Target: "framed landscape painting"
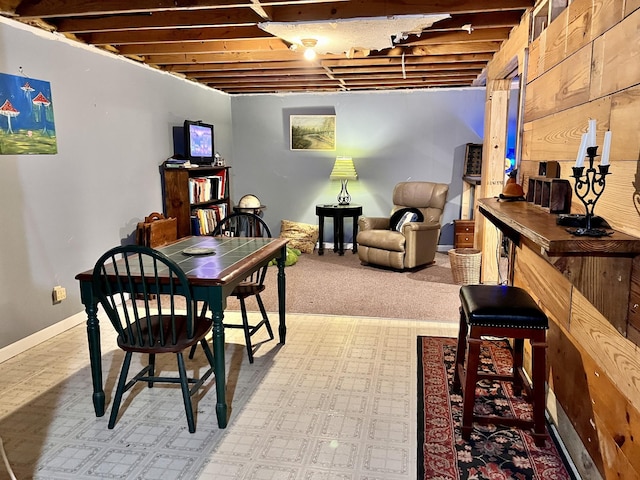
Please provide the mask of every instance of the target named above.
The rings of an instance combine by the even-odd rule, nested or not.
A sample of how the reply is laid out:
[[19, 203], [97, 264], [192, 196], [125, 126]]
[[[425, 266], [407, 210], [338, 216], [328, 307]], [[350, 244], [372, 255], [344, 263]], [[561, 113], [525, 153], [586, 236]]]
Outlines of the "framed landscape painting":
[[57, 144], [50, 82], [46, 81], [0, 73], [0, 154], [57, 154]]
[[290, 146], [291, 150], [326, 150], [330, 151], [336, 149], [336, 115], [290, 115]]

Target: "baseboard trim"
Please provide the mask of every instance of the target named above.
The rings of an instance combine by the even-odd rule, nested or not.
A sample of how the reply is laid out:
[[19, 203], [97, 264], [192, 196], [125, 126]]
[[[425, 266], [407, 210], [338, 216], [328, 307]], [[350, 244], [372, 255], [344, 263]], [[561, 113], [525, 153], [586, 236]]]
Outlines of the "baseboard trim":
[[86, 313], [82, 311], [57, 323], [13, 343], [0, 349], [0, 363], [5, 361], [57, 335], [86, 321], [87, 317]]
[[[453, 248], [453, 245], [438, 245], [437, 247], [437, 251], [441, 253], [446, 253], [451, 249]], [[323, 246], [325, 250], [332, 250], [334, 246], [334, 244], [329, 242], [324, 242]], [[353, 247], [353, 243], [345, 243], [344, 246], [345, 251], [347, 250], [351, 250]], [[319, 243], [316, 243], [315, 247], [316, 249], [319, 247]]]

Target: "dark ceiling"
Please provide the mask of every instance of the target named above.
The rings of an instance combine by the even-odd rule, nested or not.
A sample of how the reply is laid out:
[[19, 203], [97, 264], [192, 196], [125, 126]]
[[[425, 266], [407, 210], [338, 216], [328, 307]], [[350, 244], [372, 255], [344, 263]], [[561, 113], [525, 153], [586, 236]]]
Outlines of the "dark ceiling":
[[[58, 32], [69, 38], [98, 47], [232, 94], [389, 90], [444, 87], [458, 87], [482, 84], [482, 70], [533, 2], [524, 0], [414, 0], [396, 1], [374, 0], [137, 0], [72, 1], [64, 0], [0, 0], [0, 14], [40, 28]], [[293, 22], [443, 13], [450, 17], [383, 50], [357, 51], [349, 58], [344, 54], [323, 54], [310, 62], [303, 58], [302, 48], [292, 52], [289, 43], [260, 29], [257, 24], [261, 22]], [[471, 33], [461, 28], [465, 25], [472, 25]]]

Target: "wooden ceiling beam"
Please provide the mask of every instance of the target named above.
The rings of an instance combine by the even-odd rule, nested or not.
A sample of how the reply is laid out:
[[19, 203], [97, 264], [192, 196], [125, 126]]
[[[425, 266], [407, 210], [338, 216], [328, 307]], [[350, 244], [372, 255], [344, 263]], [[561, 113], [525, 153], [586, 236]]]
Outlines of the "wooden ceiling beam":
[[441, 31], [432, 33], [428, 31], [419, 36], [413, 36], [397, 45], [402, 46], [414, 46], [459, 43], [463, 43], [487, 41], [503, 41], [507, 39], [512, 28], [504, 27], [498, 28], [489, 28], [477, 29], [469, 33], [460, 29], [456, 31]]
[[[162, 54], [145, 56], [145, 61], [151, 64], [159, 65], [178, 64], [194, 64], [240, 62], [283, 61], [293, 61], [302, 59], [302, 52], [293, 52], [287, 49], [275, 51], [236, 52], [216, 53], [206, 53]], [[450, 55], [494, 53], [499, 49], [501, 42], [471, 42], [467, 43], [440, 45], [432, 45], [412, 47], [413, 54], [418, 56], [429, 55]], [[345, 55], [334, 55], [328, 54], [317, 57], [320, 62], [345, 59]], [[365, 60], [370, 57], [360, 57]], [[398, 61], [402, 62], [401, 56]]]
[[[418, 64], [449, 63], [467, 62], [471, 61], [487, 63], [493, 57], [493, 53], [489, 52], [483, 52], [479, 53], [456, 54], [448, 55], [406, 55], [404, 59], [405, 65]], [[360, 59], [325, 59], [321, 60], [322, 65], [329, 67], [355, 67], [373, 65], [400, 65], [404, 62], [401, 56], [386, 57], [382, 56], [371, 56]]]
[[472, 79], [458, 78], [448, 78], [429, 80], [430, 79], [420, 80], [410, 79], [404, 80], [403, 79], [390, 81], [378, 80], [375, 82], [367, 81], [366, 79], [359, 81], [358, 80], [346, 82], [347, 87], [364, 86], [368, 86], [375, 85], [379, 87], [411, 85], [419, 85], [428, 86], [448, 84], [454, 83], [457, 84], [464, 84], [469, 85], [472, 80], [476, 77]]
[[275, 69], [279, 68], [290, 69], [303, 69], [307, 68], [311, 69], [320, 67], [317, 63], [310, 63], [304, 59], [290, 61], [258, 62], [253, 62], [249, 63], [245, 62], [223, 63], [198, 64], [194, 65], [174, 64], [165, 65], [163, 69], [170, 72], [185, 73], [204, 71], [239, 70], [245, 70], [249, 71], [255, 69]]
[[[258, 77], [288, 75], [296, 76], [313, 75], [327, 72], [323, 69], [314, 68], [316, 69], [249, 69], [227, 70], [195, 71], [187, 73], [190, 78], [200, 79], [234, 77], [247, 77], [254, 76]], [[468, 63], [456, 65], [451, 64], [429, 65], [414, 65], [405, 67], [406, 72], [426, 73], [451, 72], [462, 72], [475, 71], [479, 73], [484, 68], [486, 64], [482, 63]], [[337, 77], [339, 76], [357, 74], [374, 74], [401, 73], [403, 69], [399, 66], [385, 66], [379, 67], [352, 69], [335, 69], [328, 71], [333, 75]]]
[[470, 81], [476, 78], [480, 71], [475, 72], [451, 72], [431, 73], [427, 76], [416, 73], [408, 73], [404, 76], [401, 72], [393, 74], [383, 74], [377, 75], [373, 74], [361, 75], [353, 75], [339, 76], [338, 78], [346, 82], [361, 81], [367, 81], [371, 83], [375, 81], [386, 82], [410, 80], [431, 81], [446, 79], [456, 79], [460, 80], [462, 76]]
[[254, 25], [262, 21], [262, 18], [249, 8], [239, 8], [235, 9], [221, 9], [197, 11], [164, 12], [98, 17], [85, 17], [54, 19], [50, 20], [60, 32], [73, 33], [84, 33], [103, 32], [123, 30], [151, 29], [200, 28], [222, 26], [231, 26]]
[[303, 8], [288, 6], [273, 6], [273, 22], [281, 22], [329, 20], [345, 19], [363, 17], [382, 17], [394, 15], [439, 14], [454, 14], [518, 10], [523, 11], [534, 6], [534, 0], [407, 0], [400, 2], [393, 2], [386, 0], [353, 0], [349, 1], [327, 4], [322, 3], [307, 5]]
[[[469, 63], [451, 64], [414, 65], [408, 65], [404, 67], [404, 71], [409, 72], [424, 72], [453, 71], [481, 70], [487, 65], [484, 63], [479, 63], [467, 62]], [[374, 74], [378, 72], [403, 72], [403, 67], [395, 65], [391, 65], [389, 66], [382, 66], [367, 68], [368, 67], [354, 68], [335, 68], [331, 70], [335, 75], [356, 74], [364, 73], [365, 74]]]
[[301, 52], [294, 52], [287, 50], [262, 52], [235, 52], [221, 53], [199, 54], [175, 54], [151, 55], [144, 57], [147, 63], [158, 65], [173, 64], [199, 64], [212, 63], [245, 62], [284, 61], [304, 60]]
[[194, 78], [199, 80], [221, 78], [266, 77], [289, 76], [303, 76], [326, 75], [327, 73], [324, 69], [302, 70], [279, 69], [275, 70], [234, 70], [198, 72], [192, 72], [188, 74], [189, 78]]
[[[250, 0], [190, 0], [186, 1], [174, 0], [102, 0], [98, 2], [90, 0], [75, 1], [55, 0], [38, 0], [40, 1], [6, 2], [15, 4], [13, 10], [23, 18], [35, 18], [87, 16], [125, 14], [138, 13], [150, 13], [166, 11], [177, 11], [228, 8], [252, 8], [267, 7], [282, 3], [282, 0], [262, 0], [258, 3]], [[343, 1], [345, 0], [288, 0], [288, 3], [296, 4], [315, 3], [320, 2], [325, 3]]]
[[452, 43], [448, 44], [423, 45], [412, 47], [412, 53], [415, 55], [448, 55], [457, 54], [480, 53], [485, 52], [494, 53], [498, 51], [502, 42], [496, 42], [488, 41], [486, 42]]
[[198, 54], [229, 52], [253, 52], [276, 51], [282, 50], [289, 51], [288, 45], [281, 39], [272, 37], [264, 39], [214, 41], [179, 43], [155, 44], [127, 45], [116, 47], [122, 55], [138, 55], [142, 56], [151, 55]]
[[426, 32], [459, 30], [463, 25], [470, 24], [476, 29], [487, 28], [512, 27], [519, 24], [522, 15], [522, 11], [516, 10], [508, 11], [494, 12], [496, 11], [466, 14], [452, 15], [451, 18], [439, 21], [426, 30]]
[[275, 38], [270, 34], [262, 30], [254, 24], [244, 26], [231, 26], [217, 27], [193, 28], [133, 30], [87, 33], [75, 35], [86, 43], [99, 46], [106, 45], [128, 45], [162, 43], [197, 42], [208, 41], [243, 40], [259, 38]]

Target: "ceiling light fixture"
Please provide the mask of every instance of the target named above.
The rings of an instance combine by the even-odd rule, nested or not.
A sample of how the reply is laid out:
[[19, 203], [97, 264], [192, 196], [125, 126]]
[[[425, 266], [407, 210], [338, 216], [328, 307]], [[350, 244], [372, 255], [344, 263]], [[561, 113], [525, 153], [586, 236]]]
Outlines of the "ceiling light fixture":
[[305, 59], [311, 61], [316, 58], [316, 53], [315, 48], [317, 44], [317, 40], [312, 38], [306, 38], [301, 40], [302, 45], [305, 47], [304, 56]]

